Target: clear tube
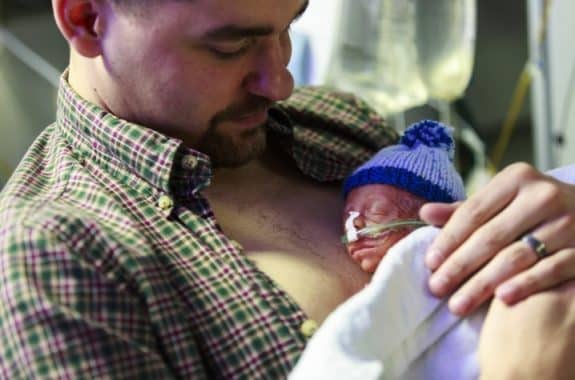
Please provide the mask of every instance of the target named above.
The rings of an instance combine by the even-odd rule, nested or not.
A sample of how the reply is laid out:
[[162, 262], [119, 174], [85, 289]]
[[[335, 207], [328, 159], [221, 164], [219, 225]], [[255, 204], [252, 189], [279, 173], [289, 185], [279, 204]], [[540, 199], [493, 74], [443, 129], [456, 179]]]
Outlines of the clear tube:
[[[357, 238], [368, 237], [375, 238], [382, 234], [391, 230], [394, 230], [406, 228], [417, 228], [428, 225], [428, 224], [420, 220], [414, 219], [408, 219], [406, 220], [399, 220], [387, 223], [376, 224], [372, 224], [361, 229], [357, 233]], [[346, 234], [342, 238], [342, 242], [345, 244], [351, 243], [349, 242]]]

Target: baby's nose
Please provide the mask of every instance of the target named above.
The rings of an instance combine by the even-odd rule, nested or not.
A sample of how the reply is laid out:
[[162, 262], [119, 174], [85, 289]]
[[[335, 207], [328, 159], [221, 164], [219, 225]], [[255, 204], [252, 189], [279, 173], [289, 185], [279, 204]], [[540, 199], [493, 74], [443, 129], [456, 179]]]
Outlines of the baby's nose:
[[360, 214], [359, 216], [354, 219], [354, 224], [355, 228], [360, 229], [364, 228], [366, 225], [363, 215]]

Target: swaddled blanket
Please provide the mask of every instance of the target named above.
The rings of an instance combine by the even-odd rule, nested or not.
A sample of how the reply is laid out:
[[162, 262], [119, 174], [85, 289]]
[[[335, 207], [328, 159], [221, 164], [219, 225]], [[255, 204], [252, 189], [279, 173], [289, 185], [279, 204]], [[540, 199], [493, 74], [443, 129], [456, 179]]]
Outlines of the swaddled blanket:
[[289, 378], [293, 380], [306, 379], [359, 379], [363, 380], [376, 379], [474, 379], [478, 377], [478, 366], [475, 355], [478, 344], [479, 333], [485, 312], [485, 308], [464, 319], [452, 315], [447, 308], [446, 300], [437, 299], [430, 294], [427, 288], [428, 270], [424, 264], [424, 254], [439, 230], [433, 227], [425, 227], [413, 232], [394, 246], [379, 265], [371, 281], [366, 287], [336, 309], [327, 319], [309, 342], [307, 347]]

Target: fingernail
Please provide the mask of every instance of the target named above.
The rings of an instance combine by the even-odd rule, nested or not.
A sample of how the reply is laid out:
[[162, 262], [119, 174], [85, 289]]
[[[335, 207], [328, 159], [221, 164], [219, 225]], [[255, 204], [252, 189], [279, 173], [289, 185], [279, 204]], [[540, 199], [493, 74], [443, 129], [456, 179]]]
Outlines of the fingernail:
[[514, 286], [505, 284], [500, 286], [495, 290], [495, 296], [502, 301], [507, 304], [509, 304], [513, 302], [517, 295], [517, 290]]
[[442, 256], [441, 252], [437, 249], [432, 249], [427, 253], [426, 258], [426, 263], [427, 267], [431, 270], [434, 270], [438, 268], [442, 262]]
[[450, 301], [450, 308], [455, 314], [459, 315], [463, 315], [467, 313], [470, 306], [470, 300], [466, 297], [458, 295], [452, 297]]
[[443, 295], [447, 292], [448, 288], [449, 282], [447, 277], [443, 275], [432, 275], [429, 284], [432, 291], [432, 292], [438, 295]]

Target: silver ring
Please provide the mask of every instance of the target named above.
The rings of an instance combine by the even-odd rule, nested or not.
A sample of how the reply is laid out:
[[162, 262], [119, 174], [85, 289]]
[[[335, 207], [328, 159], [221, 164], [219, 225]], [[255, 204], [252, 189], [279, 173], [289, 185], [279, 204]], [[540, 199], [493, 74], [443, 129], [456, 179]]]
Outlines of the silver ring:
[[544, 243], [537, 239], [531, 234], [527, 234], [523, 236], [522, 241], [526, 243], [533, 251], [536, 255], [538, 259], [542, 259], [549, 255], [549, 254], [546, 249], [546, 247]]

